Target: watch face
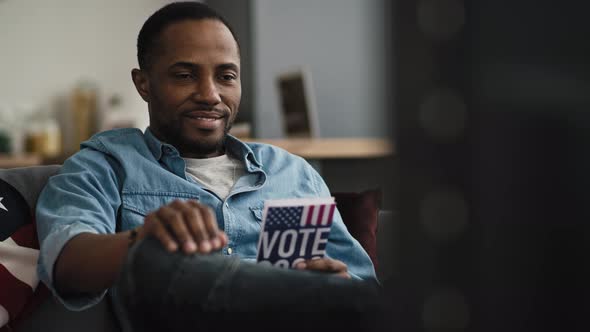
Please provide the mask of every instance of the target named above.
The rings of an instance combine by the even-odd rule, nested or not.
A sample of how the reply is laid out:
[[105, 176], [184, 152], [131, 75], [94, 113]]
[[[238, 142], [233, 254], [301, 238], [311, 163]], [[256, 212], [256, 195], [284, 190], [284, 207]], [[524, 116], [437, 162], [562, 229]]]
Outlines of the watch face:
[[0, 178], [0, 242], [5, 240], [21, 227], [32, 222], [32, 218], [31, 209], [21, 194], [12, 186]]

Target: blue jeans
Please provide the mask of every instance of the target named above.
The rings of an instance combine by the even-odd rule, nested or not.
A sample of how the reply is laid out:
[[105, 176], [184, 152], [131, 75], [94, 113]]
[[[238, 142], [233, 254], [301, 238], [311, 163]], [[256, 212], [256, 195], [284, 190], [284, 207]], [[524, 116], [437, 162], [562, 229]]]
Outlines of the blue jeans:
[[114, 289], [122, 308], [127, 323], [133, 331], [243, 331], [252, 329], [261, 330], [325, 331], [337, 328], [347, 330], [368, 331], [377, 329], [381, 312], [380, 287], [376, 282], [350, 280], [318, 272], [283, 269], [241, 261], [237, 257], [225, 256], [217, 253], [205, 255], [197, 254], [167, 253], [156, 239], [149, 238], [138, 243], [130, 249], [126, 263]]

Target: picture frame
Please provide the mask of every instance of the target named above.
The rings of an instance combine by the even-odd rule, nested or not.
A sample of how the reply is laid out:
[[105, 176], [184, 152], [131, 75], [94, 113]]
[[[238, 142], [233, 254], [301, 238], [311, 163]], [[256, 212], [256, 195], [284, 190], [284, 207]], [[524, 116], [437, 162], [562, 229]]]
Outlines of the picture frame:
[[286, 138], [316, 138], [320, 136], [319, 123], [314, 89], [311, 75], [311, 71], [308, 67], [302, 66], [280, 72], [276, 77], [276, 85], [278, 93], [280, 109], [283, 119], [283, 126]]

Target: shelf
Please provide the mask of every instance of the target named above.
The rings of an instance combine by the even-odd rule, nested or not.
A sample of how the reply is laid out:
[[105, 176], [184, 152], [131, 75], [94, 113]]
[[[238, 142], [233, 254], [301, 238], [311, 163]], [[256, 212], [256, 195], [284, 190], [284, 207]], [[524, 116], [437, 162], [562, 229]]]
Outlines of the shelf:
[[10, 155], [0, 154], [0, 169], [13, 168], [20, 167], [37, 166], [42, 164], [43, 158], [39, 155], [26, 154], [24, 155]]
[[294, 154], [307, 159], [359, 159], [378, 158], [392, 156], [394, 152], [393, 144], [387, 139], [371, 138], [299, 138], [277, 139], [265, 139], [247, 138], [243, 141], [252, 142], [257, 142], [269, 144], [282, 148]]

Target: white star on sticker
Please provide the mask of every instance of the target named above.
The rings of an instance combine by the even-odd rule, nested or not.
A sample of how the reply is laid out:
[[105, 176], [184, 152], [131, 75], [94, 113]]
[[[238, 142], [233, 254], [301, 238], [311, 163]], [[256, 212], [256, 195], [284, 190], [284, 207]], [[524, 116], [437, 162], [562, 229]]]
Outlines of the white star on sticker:
[[0, 197], [0, 205], [0, 209], [2, 209], [8, 212], [7, 208], [1, 203], [1, 202], [3, 199], [3, 197]]

